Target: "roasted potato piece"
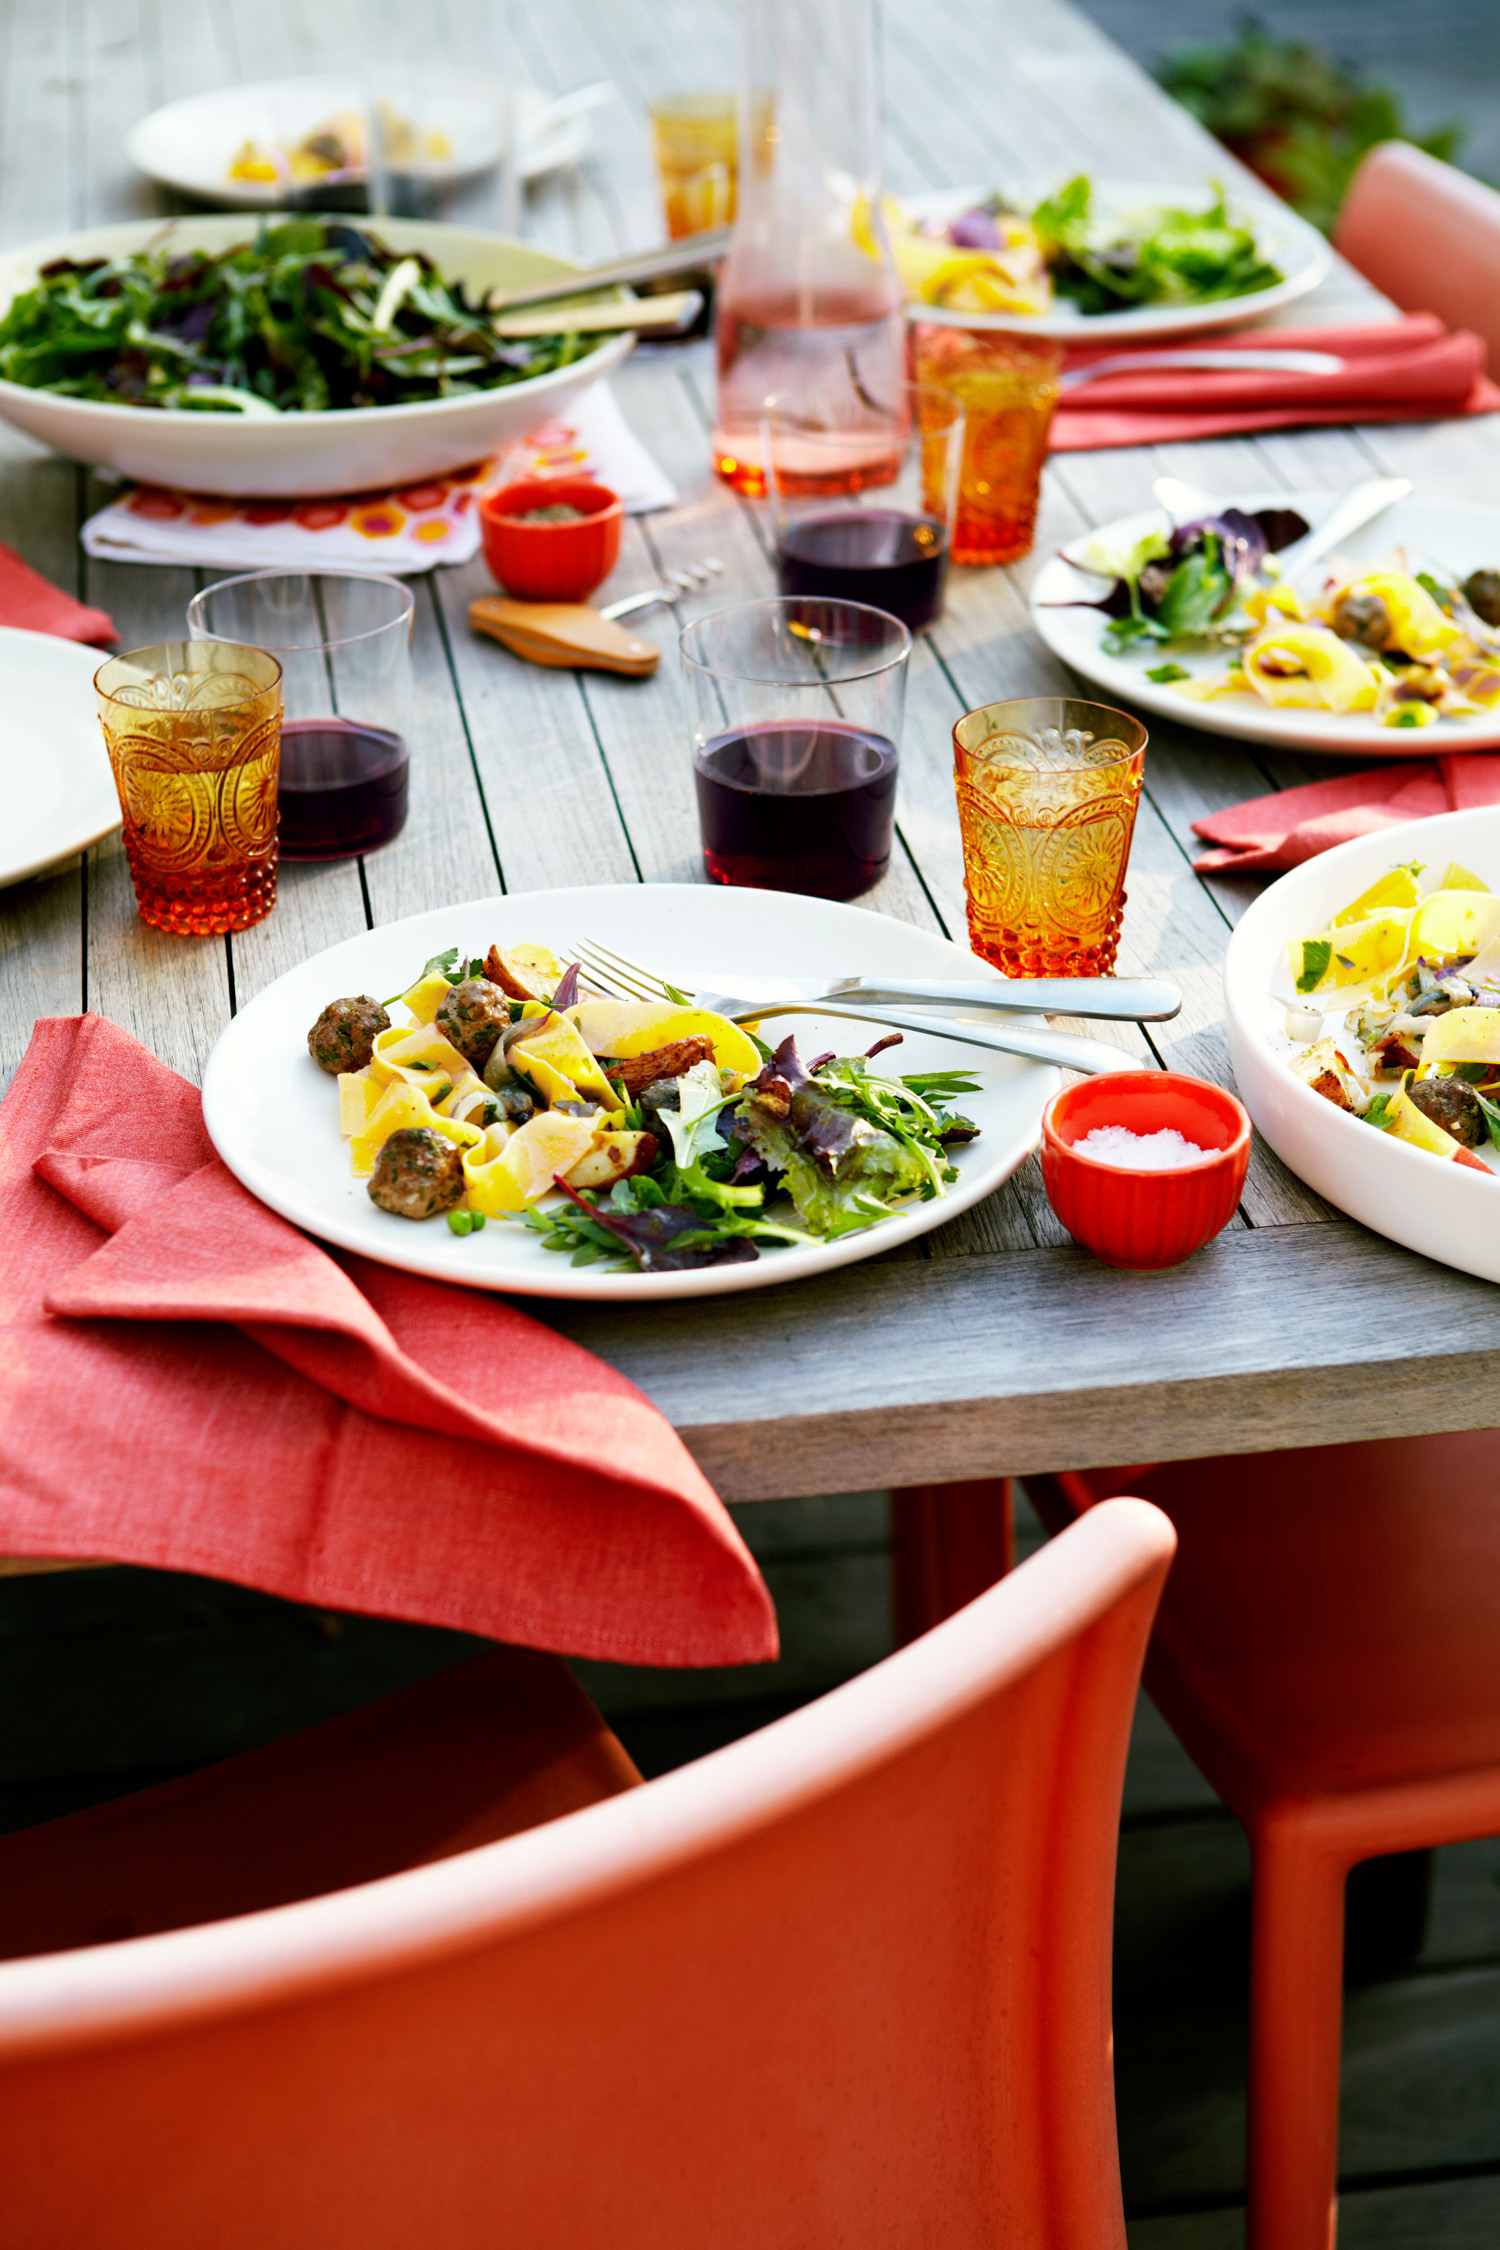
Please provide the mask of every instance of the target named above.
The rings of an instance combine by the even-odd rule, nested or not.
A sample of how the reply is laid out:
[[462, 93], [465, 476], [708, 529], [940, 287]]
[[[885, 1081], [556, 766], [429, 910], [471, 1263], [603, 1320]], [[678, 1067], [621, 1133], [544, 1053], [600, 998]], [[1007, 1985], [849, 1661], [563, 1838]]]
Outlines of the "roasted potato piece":
[[1293, 1073], [1314, 1091], [1346, 1111], [1357, 1113], [1364, 1105], [1363, 1095], [1345, 1057], [1338, 1051], [1332, 1038], [1326, 1038], [1317, 1042], [1290, 1063]]
[[1367, 1058], [1374, 1073], [1380, 1076], [1397, 1076], [1420, 1066], [1420, 1050], [1401, 1033], [1388, 1032], [1385, 1036], [1370, 1046], [1367, 1052]]
[[608, 1078], [621, 1082], [629, 1099], [657, 1080], [677, 1078], [712, 1056], [712, 1044], [708, 1038], [700, 1035], [686, 1038], [640, 1055], [624, 1058], [600, 1057], [601, 1067]]
[[510, 997], [522, 1001], [530, 1000], [550, 1004], [563, 974], [563, 965], [544, 947], [524, 944], [504, 949], [492, 944], [484, 965], [484, 975]]
[[647, 1131], [601, 1131], [594, 1146], [565, 1175], [569, 1184], [576, 1188], [600, 1188], [647, 1171], [655, 1160], [659, 1145], [655, 1135]]

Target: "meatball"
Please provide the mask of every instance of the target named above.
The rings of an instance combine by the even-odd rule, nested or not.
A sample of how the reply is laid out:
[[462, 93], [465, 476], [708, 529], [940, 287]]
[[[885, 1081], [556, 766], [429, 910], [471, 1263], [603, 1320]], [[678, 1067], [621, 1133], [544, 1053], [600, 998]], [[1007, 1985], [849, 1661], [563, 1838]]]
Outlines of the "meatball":
[[365, 994], [336, 1000], [326, 1006], [307, 1035], [308, 1049], [321, 1069], [332, 1075], [365, 1069], [372, 1059], [374, 1038], [391, 1025], [387, 1012], [372, 996]]
[[1392, 631], [1392, 622], [1385, 603], [1379, 596], [1349, 593], [1341, 596], [1335, 604], [1332, 619], [1333, 630], [1341, 638], [1378, 651], [1388, 644]]
[[466, 1189], [460, 1149], [428, 1127], [408, 1127], [393, 1132], [382, 1147], [367, 1191], [378, 1207], [403, 1218], [419, 1220], [434, 1216], [456, 1205]]
[[1436, 1077], [1414, 1081], [1409, 1088], [1409, 1098], [1427, 1117], [1466, 1147], [1476, 1147], [1485, 1140], [1487, 1128], [1483, 1112], [1471, 1088], [1464, 1080], [1454, 1077]]
[[1483, 622], [1493, 627], [1500, 627], [1500, 570], [1488, 568], [1475, 571], [1463, 582], [1462, 591], [1470, 606]]
[[440, 1003], [435, 1016], [436, 1029], [481, 1073], [510, 1021], [507, 996], [497, 985], [482, 977], [470, 977], [453, 987]]

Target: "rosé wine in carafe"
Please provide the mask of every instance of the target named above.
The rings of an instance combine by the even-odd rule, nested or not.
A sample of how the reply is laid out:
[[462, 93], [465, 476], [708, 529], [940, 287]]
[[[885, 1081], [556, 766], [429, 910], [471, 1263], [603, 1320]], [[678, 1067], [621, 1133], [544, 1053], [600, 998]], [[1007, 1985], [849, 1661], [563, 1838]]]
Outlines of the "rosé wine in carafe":
[[879, 210], [880, 137], [876, 0], [744, 0], [738, 218], [718, 290], [718, 397], [712, 456], [717, 474], [735, 488], [760, 497], [766, 488], [760, 420], [768, 397], [804, 416], [811, 431], [837, 426], [859, 439], [850, 461], [850, 489], [878, 482], [886, 458], [894, 478], [905, 443], [905, 342], [901, 292]]

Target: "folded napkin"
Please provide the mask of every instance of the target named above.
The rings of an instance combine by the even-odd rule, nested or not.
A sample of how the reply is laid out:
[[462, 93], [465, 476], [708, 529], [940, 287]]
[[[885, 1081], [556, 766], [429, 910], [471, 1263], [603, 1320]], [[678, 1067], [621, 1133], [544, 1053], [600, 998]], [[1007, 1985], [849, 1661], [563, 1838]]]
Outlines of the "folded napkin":
[[666, 1421], [624, 1377], [495, 1296], [430, 1282], [325, 1250], [254, 1201], [212, 1153], [196, 1091], [108, 1021], [91, 1015], [41, 1020], [0, 1114], [0, 1236], [6, 1246], [0, 1333], [0, 1553], [112, 1560], [213, 1575], [312, 1604], [429, 1622], [562, 1652], [661, 1666], [769, 1660], [778, 1645], [771, 1598], [722, 1505]]
[[[1421, 313], [1389, 322], [1302, 331], [1260, 328], [1197, 337], [1179, 349], [1239, 348], [1316, 350], [1337, 355], [1347, 363], [1336, 374], [1158, 368], [1106, 376], [1063, 396], [1054, 415], [1049, 442], [1053, 452], [1129, 446], [1306, 425], [1430, 420], [1500, 410], [1500, 388], [1485, 375], [1485, 343], [1470, 332], [1449, 333], [1435, 315]], [[1118, 338], [1112, 343], [1070, 348], [1065, 368], [1078, 368], [1133, 347]]]
[[549, 474], [593, 477], [620, 495], [631, 513], [671, 506], [677, 491], [629, 428], [610, 387], [600, 382], [500, 455], [443, 477], [379, 492], [302, 501], [238, 500], [137, 485], [88, 520], [81, 535], [86, 552], [100, 558], [220, 568], [264, 568], [410, 574], [471, 560], [481, 544], [475, 496], [491, 486]]
[[1193, 862], [1199, 872], [1271, 873], [1284, 871], [1336, 845], [1399, 824], [1441, 813], [1500, 804], [1500, 754], [1469, 753], [1424, 760], [1393, 762], [1368, 771], [1341, 775], [1245, 802], [1193, 823], [1193, 832], [1218, 847]]
[[0, 544], [0, 626], [52, 635], [102, 647], [118, 642], [119, 635], [111, 618], [104, 611], [81, 604], [32, 569], [10, 547]]

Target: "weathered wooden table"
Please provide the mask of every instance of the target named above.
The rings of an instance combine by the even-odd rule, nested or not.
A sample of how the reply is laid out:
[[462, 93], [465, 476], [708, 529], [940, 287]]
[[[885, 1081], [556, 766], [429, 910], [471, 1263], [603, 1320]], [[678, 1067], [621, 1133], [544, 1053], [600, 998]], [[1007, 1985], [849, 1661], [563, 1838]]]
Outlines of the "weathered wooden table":
[[[1336, 1215], [1258, 1148], [1238, 1220], [1181, 1272], [1148, 1278], [1106, 1271], [1071, 1246], [1050, 1213], [1034, 1162], [987, 1202], [914, 1246], [811, 1284], [649, 1311], [533, 1306], [637, 1380], [675, 1422], [725, 1498], [743, 1499], [1484, 1425], [1492, 1420], [1500, 1365], [1500, 1293], [1389, 1245]], [[0, 894], [0, 1060], [9, 1074], [38, 1014], [92, 1007], [194, 1077], [234, 1008], [306, 954], [374, 923], [492, 892], [591, 882], [703, 880], [674, 656], [677, 625], [698, 610], [773, 589], [763, 526], [706, 468], [712, 365], [699, 348], [638, 356], [617, 381], [626, 415], [681, 488], [678, 508], [631, 522], [611, 597], [655, 582], [664, 568], [712, 553], [727, 566], [709, 594], [640, 621], [668, 652], [655, 682], [535, 670], [468, 633], [466, 603], [489, 584], [482, 561], [418, 581], [412, 821], [398, 843], [360, 864], [284, 869], [278, 910], [263, 927], [226, 941], [171, 941], [138, 922], [118, 837], [45, 878]], [[1096, 175], [1196, 182], [1234, 167], [1064, 0], [891, 0], [887, 21], [888, 171], [895, 190], [1093, 169]], [[350, 54], [353, 25], [290, 0], [77, 0], [15, 18], [0, 98], [0, 235], [7, 244], [167, 206], [124, 159], [122, 134], [150, 106], [218, 83], [316, 67]], [[612, 78], [622, 99], [596, 116], [593, 157], [530, 199], [526, 231], [568, 254], [603, 256], [660, 234], [642, 110], [655, 93], [734, 77], [728, 0], [512, 0], [525, 65], [543, 87]], [[1188, 996], [1176, 1023], [1120, 1038], [1151, 1061], [1225, 1079], [1219, 960], [1250, 885], [1192, 874], [1192, 818], [1316, 769], [1181, 729], [1155, 729], [1130, 872], [1121, 970], [1172, 974]], [[903, 752], [900, 853], [870, 905], [957, 936], [965, 925], [948, 733], [957, 714], [985, 701], [1065, 684], [1027, 625], [1025, 566], [956, 573], [945, 618], [915, 652]], [[1049, 472], [1037, 551], [1140, 504], [1164, 468], [1215, 489], [1337, 487], [1376, 466], [1413, 475], [1428, 494], [1500, 499], [1500, 451], [1493, 422], [1321, 432], [1063, 457]], [[45, 573], [112, 611], [128, 646], [180, 631], [192, 573], [84, 562], [77, 527], [105, 495], [83, 472], [0, 430], [0, 534]], [[1290, 317], [1384, 318], [1386, 307], [1343, 271]]]

